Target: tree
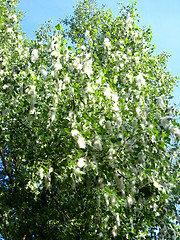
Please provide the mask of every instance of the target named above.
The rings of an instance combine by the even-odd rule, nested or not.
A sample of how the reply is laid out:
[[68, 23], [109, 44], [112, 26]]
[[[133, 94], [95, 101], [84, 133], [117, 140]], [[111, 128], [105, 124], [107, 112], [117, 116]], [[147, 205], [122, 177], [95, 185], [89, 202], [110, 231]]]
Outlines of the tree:
[[76, 6], [73, 16], [62, 21], [53, 30], [47, 25], [40, 27], [35, 41], [28, 41], [19, 26], [20, 17], [15, 0], [1, 0], [0, 50], [1, 54], [0, 86], [2, 90], [0, 97], [1, 114], [0, 123], [0, 154], [2, 162], [0, 204], [0, 231], [4, 239], [104, 239], [178, 239], [180, 235], [179, 227], [176, 221], [178, 217], [177, 203], [179, 205], [179, 149], [180, 129], [176, 118], [178, 111], [169, 104], [173, 87], [177, 82], [177, 78], [171, 76], [167, 69], [168, 53], [154, 56], [154, 48], [151, 43], [151, 30], [137, 26], [136, 2], [122, 8], [116, 18], [110, 10], [98, 9], [95, 2], [91, 0], [85, 0]]

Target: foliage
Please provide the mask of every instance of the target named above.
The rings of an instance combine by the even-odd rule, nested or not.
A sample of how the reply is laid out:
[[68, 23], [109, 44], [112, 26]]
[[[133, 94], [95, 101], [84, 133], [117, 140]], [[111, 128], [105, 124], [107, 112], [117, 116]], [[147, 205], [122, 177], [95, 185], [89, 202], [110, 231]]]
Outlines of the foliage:
[[[4, 239], [104, 239], [180, 239], [179, 227], [176, 222], [178, 215], [176, 207], [179, 202], [179, 144], [180, 134], [179, 123], [174, 119], [179, 113], [168, 102], [177, 79], [171, 76], [166, 67], [168, 54], [154, 55], [154, 47], [151, 43], [152, 34], [150, 29], [140, 29], [137, 23], [136, 4], [132, 3], [126, 7], [122, 6], [118, 16], [114, 17], [110, 10], [99, 9], [93, 0], [85, 0], [76, 6], [74, 16], [64, 20], [56, 26], [56, 30], [52, 30], [48, 25], [40, 28], [35, 41], [28, 41], [22, 33], [19, 23], [21, 15], [17, 11], [15, 0], [1, 0], [0, 51], [0, 85], [1, 89], [0, 98], [0, 153], [2, 165], [1, 172], [0, 213], [0, 232]], [[68, 45], [68, 38], [72, 43]]]

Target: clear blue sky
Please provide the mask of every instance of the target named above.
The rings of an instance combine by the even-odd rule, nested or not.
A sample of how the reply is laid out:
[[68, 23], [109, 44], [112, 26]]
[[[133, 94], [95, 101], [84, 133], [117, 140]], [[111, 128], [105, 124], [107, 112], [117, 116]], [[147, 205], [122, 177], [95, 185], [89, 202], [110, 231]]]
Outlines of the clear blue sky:
[[[153, 33], [153, 43], [156, 47], [156, 53], [160, 53], [165, 50], [172, 55], [168, 63], [168, 68], [171, 74], [171, 75], [180, 77], [180, 0], [138, 0], [138, 8], [141, 19], [140, 25], [143, 26], [143, 25], [147, 26], [151, 25], [151, 29]], [[21, 24], [24, 32], [26, 32], [29, 38], [34, 38], [34, 32], [38, 29], [39, 25], [44, 23], [45, 21], [52, 20], [55, 25], [60, 17], [62, 19], [67, 15], [73, 15], [73, 7], [78, 2], [74, 0], [20, 0], [19, 9], [26, 12]], [[107, 9], [111, 9], [116, 16], [118, 13], [118, 0], [96, 0], [99, 6], [105, 4]], [[174, 97], [173, 102], [180, 105], [180, 85], [173, 93]], [[129, 0], [122, 0], [123, 3], [126, 4], [130, 2]]]

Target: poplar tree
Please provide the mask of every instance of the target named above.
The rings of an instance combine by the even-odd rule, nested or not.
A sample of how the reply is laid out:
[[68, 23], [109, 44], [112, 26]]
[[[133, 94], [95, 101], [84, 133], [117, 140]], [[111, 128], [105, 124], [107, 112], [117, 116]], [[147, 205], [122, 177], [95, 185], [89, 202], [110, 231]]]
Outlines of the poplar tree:
[[20, 26], [21, 16], [15, 0], [1, 0], [0, 9], [0, 131], [0, 158], [1, 162], [0, 177], [0, 232], [4, 239], [68, 239], [179, 239], [180, 235], [178, 222], [179, 186], [179, 155], [180, 125], [176, 119], [179, 113], [175, 107], [169, 104], [173, 89], [179, 79], [170, 75], [167, 69], [168, 54], [164, 52], [158, 55], [154, 54], [154, 47], [151, 42], [152, 34], [150, 28], [139, 28], [136, 1], [126, 6], [121, 5], [118, 16], [114, 16], [112, 11], [97, 7], [96, 2], [92, 0], [85, 0], [78, 3], [74, 10], [74, 15], [60, 21], [53, 30], [47, 23], [37, 31], [35, 40], [28, 40]]

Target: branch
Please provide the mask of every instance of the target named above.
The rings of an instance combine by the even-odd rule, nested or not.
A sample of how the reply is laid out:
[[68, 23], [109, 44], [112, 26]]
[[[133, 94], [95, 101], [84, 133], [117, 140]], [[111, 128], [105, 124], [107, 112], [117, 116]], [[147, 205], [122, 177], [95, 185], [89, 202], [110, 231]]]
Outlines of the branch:
[[57, 205], [61, 212], [64, 214], [65, 218], [70, 219], [70, 218], [66, 213], [61, 207], [59, 203], [56, 199], [53, 194], [49, 192], [49, 195]]
[[24, 126], [22, 127], [24, 127], [30, 131], [31, 133], [32, 131], [32, 129], [27, 126], [19, 119], [17, 121], [22, 124], [18, 127]]
[[125, 150], [126, 145], [127, 141], [132, 137], [130, 135], [128, 138], [124, 140], [123, 148], [122, 149], [120, 145], [117, 151], [120, 155], [124, 149]]
[[129, 178], [125, 176], [117, 170], [117, 173], [125, 179], [130, 183], [130, 179]]
[[77, 109], [76, 108], [75, 100], [75, 96], [73, 96], [73, 110]]

